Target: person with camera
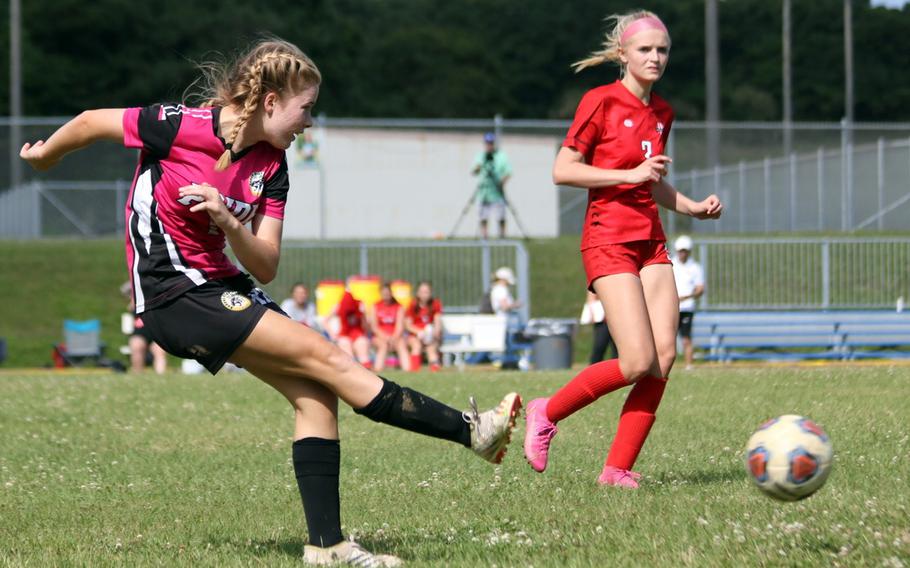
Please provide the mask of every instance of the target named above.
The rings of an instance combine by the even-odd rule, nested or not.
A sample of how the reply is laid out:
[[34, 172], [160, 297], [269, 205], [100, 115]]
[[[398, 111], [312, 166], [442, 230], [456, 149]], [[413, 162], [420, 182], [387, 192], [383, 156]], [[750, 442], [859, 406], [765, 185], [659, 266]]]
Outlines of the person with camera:
[[481, 239], [488, 239], [488, 220], [493, 219], [498, 220], [500, 238], [505, 238], [506, 222], [506, 200], [504, 190], [504, 186], [511, 176], [512, 170], [508, 158], [505, 153], [498, 149], [495, 133], [489, 132], [484, 135], [485, 150], [476, 156], [472, 175], [479, 176], [476, 196], [480, 204], [479, 215]]

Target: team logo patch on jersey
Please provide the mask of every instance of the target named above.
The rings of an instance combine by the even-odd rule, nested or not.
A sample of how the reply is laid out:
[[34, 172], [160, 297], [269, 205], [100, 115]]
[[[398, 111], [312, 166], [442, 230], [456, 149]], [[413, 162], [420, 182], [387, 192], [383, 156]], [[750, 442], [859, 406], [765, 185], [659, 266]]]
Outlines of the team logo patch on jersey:
[[656, 125], [656, 130], [659, 135], [662, 135], [664, 131], [664, 127], [665, 128], [663, 123], [658, 121]]
[[232, 311], [242, 311], [250, 307], [252, 303], [249, 298], [235, 291], [226, 291], [221, 296], [221, 300], [224, 307]]
[[623, 125], [626, 127], [630, 128], [633, 126], [633, 122], [632, 120], [627, 118], [627, 119], [624, 120]]
[[249, 183], [250, 189], [253, 195], [257, 197], [260, 196], [264, 188], [264, 171], [259, 171], [254, 173], [250, 176]]

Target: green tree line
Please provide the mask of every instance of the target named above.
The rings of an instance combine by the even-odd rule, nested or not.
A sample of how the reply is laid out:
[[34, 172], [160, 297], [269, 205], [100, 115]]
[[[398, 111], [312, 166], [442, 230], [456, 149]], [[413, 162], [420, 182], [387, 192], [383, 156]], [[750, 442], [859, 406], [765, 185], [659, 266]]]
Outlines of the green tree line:
[[[230, 55], [264, 34], [278, 35], [301, 46], [321, 67], [325, 78], [317, 111], [332, 116], [389, 117], [488, 117], [498, 113], [508, 118], [561, 118], [571, 116], [583, 91], [616, 78], [617, 68], [607, 66], [574, 74], [568, 66], [600, 46], [609, 13], [644, 7], [656, 11], [666, 21], [673, 38], [670, 66], [658, 89], [674, 106], [679, 118], [700, 120], [704, 113], [704, 0], [652, 0], [648, 2], [571, 0], [275, 0], [251, 2], [220, 0], [136, 2], [128, 0], [23, 0], [22, 13], [24, 108], [26, 115], [70, 115], [86, 108], [133, 105], [182, 98], [197, 74], [193, 63]], [[723, 0], [719, 1], [722, 115], [725, 120], [779, 120], [781, 116], [781, 0]], [[868, 0], [854, 2], [856, 119], [871, 121], [910, 120], [910, 75], [900, 72], [910, 50], [910, 9], [896, 10], [870, 6]], [[842, 0], [793, 0], [793, 98], [795, 120], [839, 120], [844, 114], [843, 9]], [[2, 85], [9, 75], [9, 3], [3, 2], [0, 27]], [[0, 115], [9, 112], [8, 88], [0, 89]]]

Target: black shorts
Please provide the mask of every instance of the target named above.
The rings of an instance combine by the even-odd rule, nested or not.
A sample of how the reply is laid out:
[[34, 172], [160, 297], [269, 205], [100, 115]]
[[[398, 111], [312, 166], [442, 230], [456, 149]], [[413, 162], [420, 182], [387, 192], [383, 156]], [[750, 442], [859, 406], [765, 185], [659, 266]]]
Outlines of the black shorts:
[[687, 338], [691, 338], [692, 332], [692, 325], [694, 314], [694, 312], [682, 311], [681, 310], [679, 318], [679, 334], [683, 337]]
[[178, 357], [196, 360], [214, 375], [240, 345], [245, 341], [268, 309], [286, 315], [266, 293], [255, 287], [248, 275], [242, 275], [211, 281], [190, 290], [162, 305], [141, 314], [147, 334], [166, 351]]

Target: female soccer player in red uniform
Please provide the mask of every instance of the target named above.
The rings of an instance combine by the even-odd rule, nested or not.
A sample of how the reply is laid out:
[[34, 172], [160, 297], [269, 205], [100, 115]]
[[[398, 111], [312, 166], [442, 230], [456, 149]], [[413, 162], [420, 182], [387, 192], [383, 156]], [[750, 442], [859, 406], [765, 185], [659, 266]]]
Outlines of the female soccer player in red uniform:
[[375, 303], [369, 315], [375, 350], [374, 369], [377, 373], [384, 369], [386, 358], [390, 350], [394, 351], [398, 357], [401, 368], [406, 371], [409, 369], [408, 351], [404, 337], [404, 307], [394, 298], [389, 282], [383, 282], [380, 291], [381, 300]]
[[259, 42], [233, 64], [212, 74], [208, 104], [198, 109], [178, 104], [156, 104], [145, 108], [87, 110], [58, 130], [48, 140], [24, 145], [19, 154], [36, 169], [45, 170], [58, 162], [63, 155], [105, 138], [139, 150], [139, 162], [126, 209], [127, 229], [126, 248], [135, 304], [153, 340], [178, 357], [195, 358], [214, 374], [227, 360], [240, 365], [284, 395], [296, 411], [292, 459], [307, 520], [310, 544], [305, 549], [304, 561], [317, 564], [340, 563], [375, 566], [397, 565], [400, 561], [392, 556], [374, 555], [342, 537], [339, 500], [340, 448], [336, 414], [339, 398], [370, 419], [462, 444], [491, 462], [501, 460], [521, 400], [513, 392], [496, 409], [479, 413], [472, 399], [471, 410], [462, 413], [421, 394], [370, 373], [318, 333], [291, 320], [231, 262], [225, 252], [226, 241], [242, 265], [261, 282], [271, 281], [277, 273], [285, 201], [289, 187], [285, 151], [312, 122], [311, 114], [322, 78], [314, 63], [294, 45], [276, 39]]
[[677, 291], [656, 204], [701, 219], [720, 217], [722, 206], [716, 195], [697, 203], [677, 192], [664, 178], [671, 159], [663, 154], [673, 118], [671, 107], [651, 89], [665, 71], [671, 43], [666, 26], [652, 13], [641, 11], [609, 18], [616, 23], [604, 42], [604, 49], [575, 64], [576, 71], [609, 61], [621, 65], [621, 80], [590, 90], [581, 100], [572, 125], [557, 156], [553, 170], [554, 183], [589, 188], [589, 198], [580, 248], [589, 286], [603, 303], [609, 328], [618, 350], [618, 358], [589, 366], [550, 397], [537, 399], [528, 404], [525, 456], [538, 473], [546, 469], [550, 442], [557, 432], [556, 424], [609, 392], [632, 385], [621, 414], [615, 438], [598, 481], [602, 484], [635, 488], [640, 475], [631, 470], [652, 425], [674, 360], [678, 307]]
[[440, 300], [433, 297], [432, 283], [425, 281], [418, 284], [414, 300], [406, 313], [405, 326], [408, 333], [408, 342], [411, 350], [410, 365], [410, 370], [418, 370], [421, 364], [422, 352], [426, 350], [427, 358], [431, 371], [438, 371], [440, 367], [439, 360], [439, 348], [441, 344], [442, 332], [442, 325], [441, 318], [443, 309]]

